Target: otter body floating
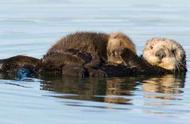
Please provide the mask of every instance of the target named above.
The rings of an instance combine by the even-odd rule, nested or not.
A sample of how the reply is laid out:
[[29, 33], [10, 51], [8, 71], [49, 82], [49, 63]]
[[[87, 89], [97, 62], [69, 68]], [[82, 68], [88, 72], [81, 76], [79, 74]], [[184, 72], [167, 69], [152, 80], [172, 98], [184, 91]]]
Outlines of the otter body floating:
[[68, 35], [60, 40], [48, 50], [47, 54], [41, 59], [37, 59], [32, 57], [22, 56], [17, 56], [2, 60], [0, 60], [0, 72], [8, 74], [10, 73], [14, 75], [20, 68], [24, 68], [30, 71], [25, 71], [24, 76], [28, 72], [33, 73], [38, 76], [43, 75], [67, 76], [86, 77], [128, 76], [144, 75], [148, 74], [155, 75], [160, 75], [168, 73], [174, 74], [186, 72], [186, 57], [185, 52], [180, 44], [175, 41], [167, 39], [159, 38], [154, 38], [148, 41], [144, 49], [142, 57], [136, 56], [136, 49], [134, 44], [131, 39], [122, 33], [115, 33], [107, 34], [103, 33], [83, 32], [79, 32], [72, 34]]

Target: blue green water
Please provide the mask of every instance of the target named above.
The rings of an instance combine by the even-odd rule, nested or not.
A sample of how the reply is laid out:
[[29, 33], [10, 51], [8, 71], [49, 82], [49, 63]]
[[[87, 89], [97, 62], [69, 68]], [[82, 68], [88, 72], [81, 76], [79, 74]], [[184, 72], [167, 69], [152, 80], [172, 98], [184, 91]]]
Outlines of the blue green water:
[[[49, 124], [99, 124], [121, 124], [125, 123], [130, 124], [148, 123], [161, 124], [189, 124], [190, 118], [190, 74], [188, 71], [185, 78], [176, 78], [171, 75], [167, 75], [163, 77], [149, 77], [145, 79], [140, 79], [136, 77], [112, 78], [102, 80], [94, 79], [84, 79], [84, 80], [69, 78], [56, 79], [48, 78], [43, 81], [37, 79], [30, 81], [20, 81], [9, 79], [0, 79], [0, 124], [40, 124], [44, 123]], [[107, 32], [120, 31], [128, 34], [135, 43], [137, 47], [138, 53], [140, 55], [146, 41], [153, 37], [159, 36], [175, 39], [183, 45], [187, 54], [187, 65], [189, 70], [190, 45], [189, 41], [190, 37], [190, 2], [187, 0], [111, 0], [42, 0], [0, 0], [0, 58], [7, 58], [18, 54], [31, 56], [40, 58], [45, 54], [49, 47], [63, 36], [72, 32], [81, 31], [88, 31]]]

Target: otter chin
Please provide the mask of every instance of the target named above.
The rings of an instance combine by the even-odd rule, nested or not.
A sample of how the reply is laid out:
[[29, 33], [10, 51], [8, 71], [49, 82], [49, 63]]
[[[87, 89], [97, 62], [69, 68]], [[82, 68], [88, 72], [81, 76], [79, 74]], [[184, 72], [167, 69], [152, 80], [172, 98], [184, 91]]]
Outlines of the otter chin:
[[149, 40], [148, 40], [143, 51], [143, 58], [150, 64], [154, 66], [157, 66], [173, 72], [177, 72], [186, 71], [186, 55], [184, 50], [182, 46], [177, 42], [171, 39], [161, 38], [153, 38]]

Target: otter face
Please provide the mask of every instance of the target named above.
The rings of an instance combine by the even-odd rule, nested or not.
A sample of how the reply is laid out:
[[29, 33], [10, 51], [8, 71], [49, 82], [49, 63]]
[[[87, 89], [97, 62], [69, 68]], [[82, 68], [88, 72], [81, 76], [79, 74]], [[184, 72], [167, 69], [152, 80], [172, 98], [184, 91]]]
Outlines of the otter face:
[[185, 52], [181, 45], [180, 44], [173, 40], [162, 38], [153, 38], [147, 42], [143, 51], [143, 57], [146, 61], [152, 65], [158, 66], [168, 70], [175, 71], [181, 71], [186, 69], [186, 57]]
[[125, 35], [125, 34], [118, 32], [114, 32], [116, 33], [111, 33], [108, 41], [107, 50], [108, 62], [118, 64], [126, 64], [124, 60], [122, 59], [121, 54], [123, 54], [124, 49], [128, 49], [135, 53], [136, 53], [135, 45], [134, 44], [130, 39], [130, 38]]

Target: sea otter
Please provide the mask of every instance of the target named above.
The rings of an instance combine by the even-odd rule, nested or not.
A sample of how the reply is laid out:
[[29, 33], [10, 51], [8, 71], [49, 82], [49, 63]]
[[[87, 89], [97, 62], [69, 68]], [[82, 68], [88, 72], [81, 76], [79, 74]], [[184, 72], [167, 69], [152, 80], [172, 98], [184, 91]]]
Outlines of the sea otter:
[[[78, 32], [66, 36], [60, 40], [48, 50], [47, 54], [41, 59], [36, 59], [34, 64], [32, 60], [35, 58], [22, 56], [18, 56], [0, 61], [0, 67], [1, 72], [5, 72], [9, 68], [9, 72], [16, 69], [12, 69], [12, 63], [17, 63], [17, 68], [22, 67], [32, 70], [38, 75], [43, 75], [50, 74], [52, 77], [52, 74], [61, 76], [63, 75], [68, 76], [91, 77], [122, 76], [133, 75], [156, 74], [177, 73], [186, 72], [186, 57], [185, 52], [180, 44], [175, 41], [167, 39], [161, 38], [154, 38], [148, 41], [143, 52], [142, 57], [137, 56], [135, 46], [133, 42], [127, 36], [122, 33], [115, 33], [107, 34], [103, 33], [85, 32]], [[26, 63], [27, 64], [21, 64], [19, 63]]]
[[[58, 70], [58, 72], [62, 73], [65, 75], [77, 75], [83, 72], [86, 76], [87, 73], [88, 75], [87, 68], [95, 71], [95, 68], [98, 69], [107, 59], [107, 52], [106, 48], [109, 36], [109, 35], [104, 33], [84, 32], [77, 32], [77, 33], [66, 35], [68, 36], [64, 37], [60, 40], [48, 50], [47, 54], [42, 58], [42, 66], [39, 70], [43, 73], [50, 72], [49, 70], [53, 71]], [[100, 71], [101, 70], [96, 70], [96, 71]]]

